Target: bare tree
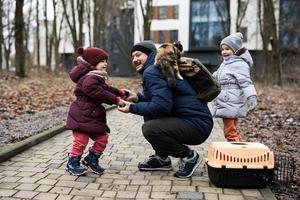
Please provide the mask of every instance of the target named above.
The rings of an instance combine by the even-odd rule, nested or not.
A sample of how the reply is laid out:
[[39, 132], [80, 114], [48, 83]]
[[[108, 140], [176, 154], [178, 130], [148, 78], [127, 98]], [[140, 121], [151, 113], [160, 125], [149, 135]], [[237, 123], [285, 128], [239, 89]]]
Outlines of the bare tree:
[[53, 10], [54, 17], [53, 22], [51, 38], [51, 46], [55, 47], [54, 48], [54, 52], [55, 68], [55, 73], [58, 74], [58, 73], [63, 70], [60, 67], [60, 61], [59, 50], [59, 46], [61, 38], [61, 33], [63, 22], [64, 17], [62, 15], [61, 17], [59, 25], [59, 27], [57, 30], [57, 20], [58, 22], [57, 7], [58, 1], [56, 0], [52, 0]]
[[[75, 49], [78, 47], [83, 45], [83, 29], [82, 31], [83, 26], [83, 22], [84, 4], [84, 0], [77, 0], [75, 5], [74, 1], [66, 1], [71, 4], [66, 4], [66, 2], [65, 0], [61, 0], [61, 1], [63, 5], [63, 10], [66, 21], [71, 33], [73, 42], [73, 45]], [[68, 8], [72, 9], [71, 10], [71, 13], [68, 13]], [[78, 29], [77, 30], [77, 25], [78, 25]]]
[[13, 2], [9, 1], [5, 1], [7, 2], [4, 2], [3, 7], [6, 9], [3, 9], [4, 18], [3, 31], [4, 31], [2, 35], [3, 39], [2, 38], [2, 43], [4, 50], [4, 55], [6, 67], [6, 69], [8, 72], [10, 67], [9, 65], [11, 50], [14, 40], [14, 25], [13, 20], [10, 15], [13, 11], [11, 10], [15, 9], [13, 7]]
[[15, 19], [15, 48], [16, 50], [15, 59], [16, 75], [21, 77], [25, 77], [25, 71], [24, 62], [25, 64], [24, 53], [23, 35], [24, 25], [23, 14], [23, 10], [24, 0], [16, 0]]
[[2, 22], [3, 16], [3, 2], [4, 1], [0, 0], [0, 71], [2, 68], [2, 61], [3, 63], [2, 56], [2, 51], [3, 35], [3, 26]]
[[249, 0], [246, 1], [238, 0], [237, 12], [236, 27], [236, 31], [239, 32], [241, 31], [241, 25], [245, 17], [246, 12], [248, 7], [249, 1]]
[[37, 67], [38, 71], [40, 67], [40, 41], [39, 30], [40, 32], [39, 23], [39, 1], [37, 0], [36, 3], [36, 47], [37, 63]]
[[30, 33], [32, 17], [33, 5], [33, 1], [31, 0], [29, 0], [29, 9], [27, 15], [26, 14], [25, 19], [27, 19], [26, 23], [24, 25], [24, 40], [25, 44], [24, 45], [25, 51], [25, 55], [26, 67], [27, 71], [30, 71], [32, 66], [32, 62], [31, 53], [29, 51], [29, 43]]
[[142, 0], [139, 0], [140, 8], [142, 13], [143, 19], [143, 24], [144, 36], [144, 40], [148, 40], [152, 39], [150, 38], [151, 28], [150, 30], [152, 20], [153, 18], [153, 7], [152, 5], [153, 1], [151, 0], [147, 0], [145, 7]]
[[94, 5], [94, 9], [93, 16], [94, 20], [93, 39], [93, 44], [94, 46], [98, 46], [104, 48], [105, 50], [107, 46], [106, 42], [107, 40], [106, 38], [106, 34], [105, 30], [106, 30], [109, 12], [107, 12], [109, 5], [111, 2], [112, 1], [102, 0], [95, 0], [93, 1]]
[[86, 3], [86, 19], [88, 27], [88, 31], [89, 45], [90, 47], [92, 44], [92, 30], [91, 13], [92, 7], [91, 9], [91, 4], [90, 0], [86, 0], [85, 5]]
[[52, 37], [50, 35], [50, 39], [49, 36], [48, 19], [47, 13], [48, 7], [47, 0], [44, 0], [44, 17], [45, 33], [45, 44], [46, 60], [46, 69], [49, 71], [51, 71], [51, 64], [52, 50], [51, 52], [52, 46], [52, 40], [51, 42]]
[[[280, 65], [280, 61], [279, 42], [277, 35], [276, 21], [274, 11], [274, 4], [273, 0], [264, 0], [259, 2], [259, 10], [258, 15], [259, 19], [260, 31], [261, 36], [263, 45], [263, 59], [264, 57], [263, 66], [263, 72], [262, 76], [263, 80], [267, 81], [267, 83], [282, 85], [283, 81], [282, 80], [282, 70]], [[263, 15], [261, 12], [263, 9]]]

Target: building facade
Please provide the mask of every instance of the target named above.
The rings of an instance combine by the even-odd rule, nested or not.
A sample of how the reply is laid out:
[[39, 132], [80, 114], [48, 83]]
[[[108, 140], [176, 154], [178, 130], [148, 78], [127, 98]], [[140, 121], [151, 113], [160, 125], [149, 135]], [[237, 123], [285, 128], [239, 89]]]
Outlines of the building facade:
[[[242, 0], [240, 5], [241, 10], [238, 14], [238, 0], [153, 0], [153, 18], [151, 26], [151, 38], [158, 46], [162, 43], [167, 42], [173, 42], [179, 40], [183, 45], [185, 55], [200, 59], [203, 62], [213, 71], [221, 62], [219, 46], [221, 39], [230, 33], [236, 32], [237, 28], [237, 20], [239, 23], [239, 27], [244, 36], [244, 46], [248, 48], [254, 59], [256, 67], [261, 62], [260, 53], [262, 49], [262, 43], [260, 31], [258, 8], [259, 0], [253, 1]], [[275, 17], [277, 22], [281, 44], [290, 45], [298, 49], [300, 45], [300, 2], [296, 0], [277, 0], [275, 4]], [[142, 27], [142, 17], [140, 9], [139, 1], [136, 1], [136, 13], [135, 36], [135, 42], [142, 40], [142, 32], [139, 27]], [[285, 23], [289, 20], [283, 21], [288, 16], [293, 25]], [[295, 28], [287, 29], [292, 26]]]

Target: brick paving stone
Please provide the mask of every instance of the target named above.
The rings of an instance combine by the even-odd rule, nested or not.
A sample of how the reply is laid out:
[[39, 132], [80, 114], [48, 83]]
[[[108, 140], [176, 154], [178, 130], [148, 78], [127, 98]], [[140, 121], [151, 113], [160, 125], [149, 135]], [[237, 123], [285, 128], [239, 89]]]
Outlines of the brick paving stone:
[[149, 185], [153, 185], [164, 186], [170, 186], [172, 182], [167, 180], [150, 180], [149, 183]]
[[82, 176], [78, 177], [76, 181], [81, 182], [91, 183], [95, 182], [96, 178], [87, 176]]
[[240, 195], [242, 194], [241, 190], [237, 189], [231, 189], [225, 188], [223, 189], [224, 193], [225, 194]]
[[113, 182], [114, 185], [129, 185], [130, 180], [123, 180], [115, 179]]
[[247, 196], [258, 197], [262, 197], [262, 196], [259, 190], [257, 189], [243, 189], [241, 190], [244, 195]]
[[48, 192], [49, 191], [54, 187], [50, 185], [41, 185], [37, 188], [36, 189], [35, 191], [40, 192]]
[[133, 185], [147, 185], [149, 181], [150, 180], [142, 180], [136, 179], [138, 180], [135, 179], [133, 180], [131, 180], [130, 184]]
[[16, 171], [13, 171], [5, 170], [1, 172], [0, 175], [7, 176], [14, 176], [20, 172]]
[[134, 185], [127, 185], [125, 190], [128, 191], [137, 191], [139, 187], [140, 186]]
[[244, 197], [239, 195], [229, 195], [219, 194], [219, 200], [244, 200]]
[[103, 190], [98, 190], [100, 189], [95, 190], [89, 189], [79, 189], [73, 188], [71, 192], [69, 193], [72, 195], [88, 196], [92, 196], [94, 197], [101, 196], [103, 192]]
[[69, 194], [72, 189], [71, 187], [65, 187], [55, 186], [48, 192], [52, 193], [65, 194]]
[[44, 200], [55, 200], [58, 196], [58, 194], [46, 193], [39, 193], [38, 195], [33, 198], [33, 199]]
[[195, 199], [202, 200], [204, 198], [203, 193], [197, 192], [189, 192], [181, 191], [183, 192], [178, 192], [177, 198], [182, 199]]
[[30, 191], [18, 191], [13, 197], [21, 198], [30, 199], [31, 199], [38, 194], [38, 192]]
[[5, 182], [1, 182], [0, 184], [0, 188], [5, 189], [13, 189], [22, 183]]
[[85, 188], [88, 183], [81, 182], [65, 181], [58, 181], [56, 184], [56, 186], [71, 187], [78, 189]]
[[10, 177], [5, 177], [1, 179], [1, 182], [13, 182], [14, 183], [21, 179], [23, 177], [14, 177], [8, 176]]
[[148, 192], [152, 191], [152, 186], [142, 186], [144, 185], [140, 186], [138, 191], [144, 192]]
[[[60, 175], [54, 174], [50, 174], [47, 178], [54, 179], [63, 180], [74, 181], [79, 177], [68, 175]], [[51, 175], [51, 176], [56, 175], [56, 177], [50, 178], [50, 176]]]
[[14, 195], [14, 194], [18, 192], [17, 190], [7, 189], [0, 189], [0, 197], [10, 197]]
[[71, 200], [73, 197], [73, 195], [67, 195], [59, 194], [59, 196], [55, 199], [58, 200]]
[[222, 194], [223, 193], [222, 189], [223, 190], [222, 188], [218, 188], [206, 187], [198, 187], [198, 192], [201, 192], [206, 193], [204, 192], [213, 193], [217, 193]]
[[205, 200], [218, 200], [218, 194], [208, 193], [204, 193]]
[[171, 191], [174, 192], [186, 191], [195, 192], [196, 191], [196, 187], [194, 186], [172, 186]]
[[49, 175], [46, 173], [37, 173], [31, 177], [41, 179], [46, 177]]
[[56, 184], [58, 181], [56, 180], [44, 178], [44, 179], [39, 180], [37, 183], [39, 184], [48, 185], [52, 185], [52, 186]]
[[20, 172], [16, 174], [18, 175], [16, 176], [25, 177], [31, 177], [35, 175], [36, 174], [38, 173], [34, 172]]
[[145, 192], [139, 191], [136, 195], [136, 199], [146, 199], [150, 198], [150, 192]]
[[171, 191], [171, 185], [169, 186], [153, 186], [152, 189], [153, 191], [160, 192], [164, 192]]
[[151, 192], [151, 196], [149, 197], [156, 199], [175, 199], [176, 197], [176, 192], [175, 194], [171, 194], [168, 192]]
[[72, 200], [92, 200], [94, 197], [81, 196], [77, 195], [79, 196], [75, 196]]
[[117, 194], [117, 196], [115, 197], [120, 198], [125, 198], [134, 199], [136, 195], [137, 192], [133, 191], [118, 191]]
[[84, 188], [89, 189], [99, 189], [100, 185], [101, 184], [95, 183], [90, 183]]
[[18, 182], [25, 183], [35, 183], [41, 179], [39, 178], [27, 177], [23, 177], [19, 180], [18, 181]]
[[22, 184], [21, 184], [17, 187], [14, 189], [21, 190], [28, 190], [32, 191], [36, 189], [39, 185], [40, 184], [32, 184], [24, 183]]
[[113, 198], [115, 198], [117, 192], [115, 191], [104, 191], [102, 195], [102, 197]]

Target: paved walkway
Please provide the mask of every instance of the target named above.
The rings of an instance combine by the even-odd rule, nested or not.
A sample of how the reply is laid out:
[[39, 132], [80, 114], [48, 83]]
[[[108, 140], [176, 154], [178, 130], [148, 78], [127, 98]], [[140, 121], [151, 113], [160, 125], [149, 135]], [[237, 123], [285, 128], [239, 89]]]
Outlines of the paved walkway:
[[[181, 179], [172, 176], [177, 167], [176, 159], [172, 159], [174, 171], [168, 172], [139, 172], [137, 169], [138, 162], [143, 160], [153, 153], [150, 146], [143, 137], [141, 132], [142, 118], [131, 114], [122, 114], [115, 109], [108, 112], [108, 122], [111, 129], [109, 144], [100, 162], [106, 169], [105, 173], [101, 176], [88, 172], [85, 176], [77, 177], [69, 175], [64, 169], [66, 164], [67, 152], [69, 151], [72, 139], [70, 131], [66, 131], [19, 154], [0, 164], [0, 199], [43, 199], [47, 200], [56, 199], [85, 199], [83, 200], [93, 199], [97, 200], [104, 199], [194, 199], [217, 200], [241, 200], [274, 199], [273, 195], [268, 188], [262, 190], [252, 189], [231, 189], [217, 188], [210, 183], [203, 162], [195, 172], [193, 178]], [[223, 140], [222, 131], [220, 123], [216, 120], [213, 132], [207, 142], [199, 146], [194, 147], [200, 155], [206, 156], [208, 144], [212, 141], [218, 141]]]

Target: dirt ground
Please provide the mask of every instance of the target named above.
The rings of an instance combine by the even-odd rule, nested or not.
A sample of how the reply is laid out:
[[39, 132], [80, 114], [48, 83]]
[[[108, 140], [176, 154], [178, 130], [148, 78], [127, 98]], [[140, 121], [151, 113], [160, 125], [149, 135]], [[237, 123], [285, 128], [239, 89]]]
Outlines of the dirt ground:
[[[60, 124], [65, 123], [68, 106], [74, 98], [73, 91], [74, 85], [67, 76], [55, 77], [49, 75], [44, 77], [30, 77], [23, 79], [17, 78], [12, 75], [4, 75], [0, 73], [0, 146], [27, 138], [44, 130]], [[258, 105], [255, 111], [239, 121], [239, 127], [243, 136], [246, 141], [261, 142], [267, 145], [277, 155], [285, 154], [288, 158], [296, 160], [293, 166], [291, 162], [286, 163], [290, 170], [295, 168], [294, 174], [290, 173], [286, 174], [285, 178], [289, 175], [290, 181], [285, 179], [281, 182], [275, 182], [270, 187], [278, 199], [285, 200], [300, 199], [300, 174], [299, 170], [300, 164], [300, 94], [300, 89], [299, 85], [279, 87], [275, 86], [267, 86], [256, 84], [258, 95]], [[137, 79], [119, 78], [111, 78], [112, 85], [121, 88], [128, 88], [135, 91], [140, 87], [140, 81]]]

